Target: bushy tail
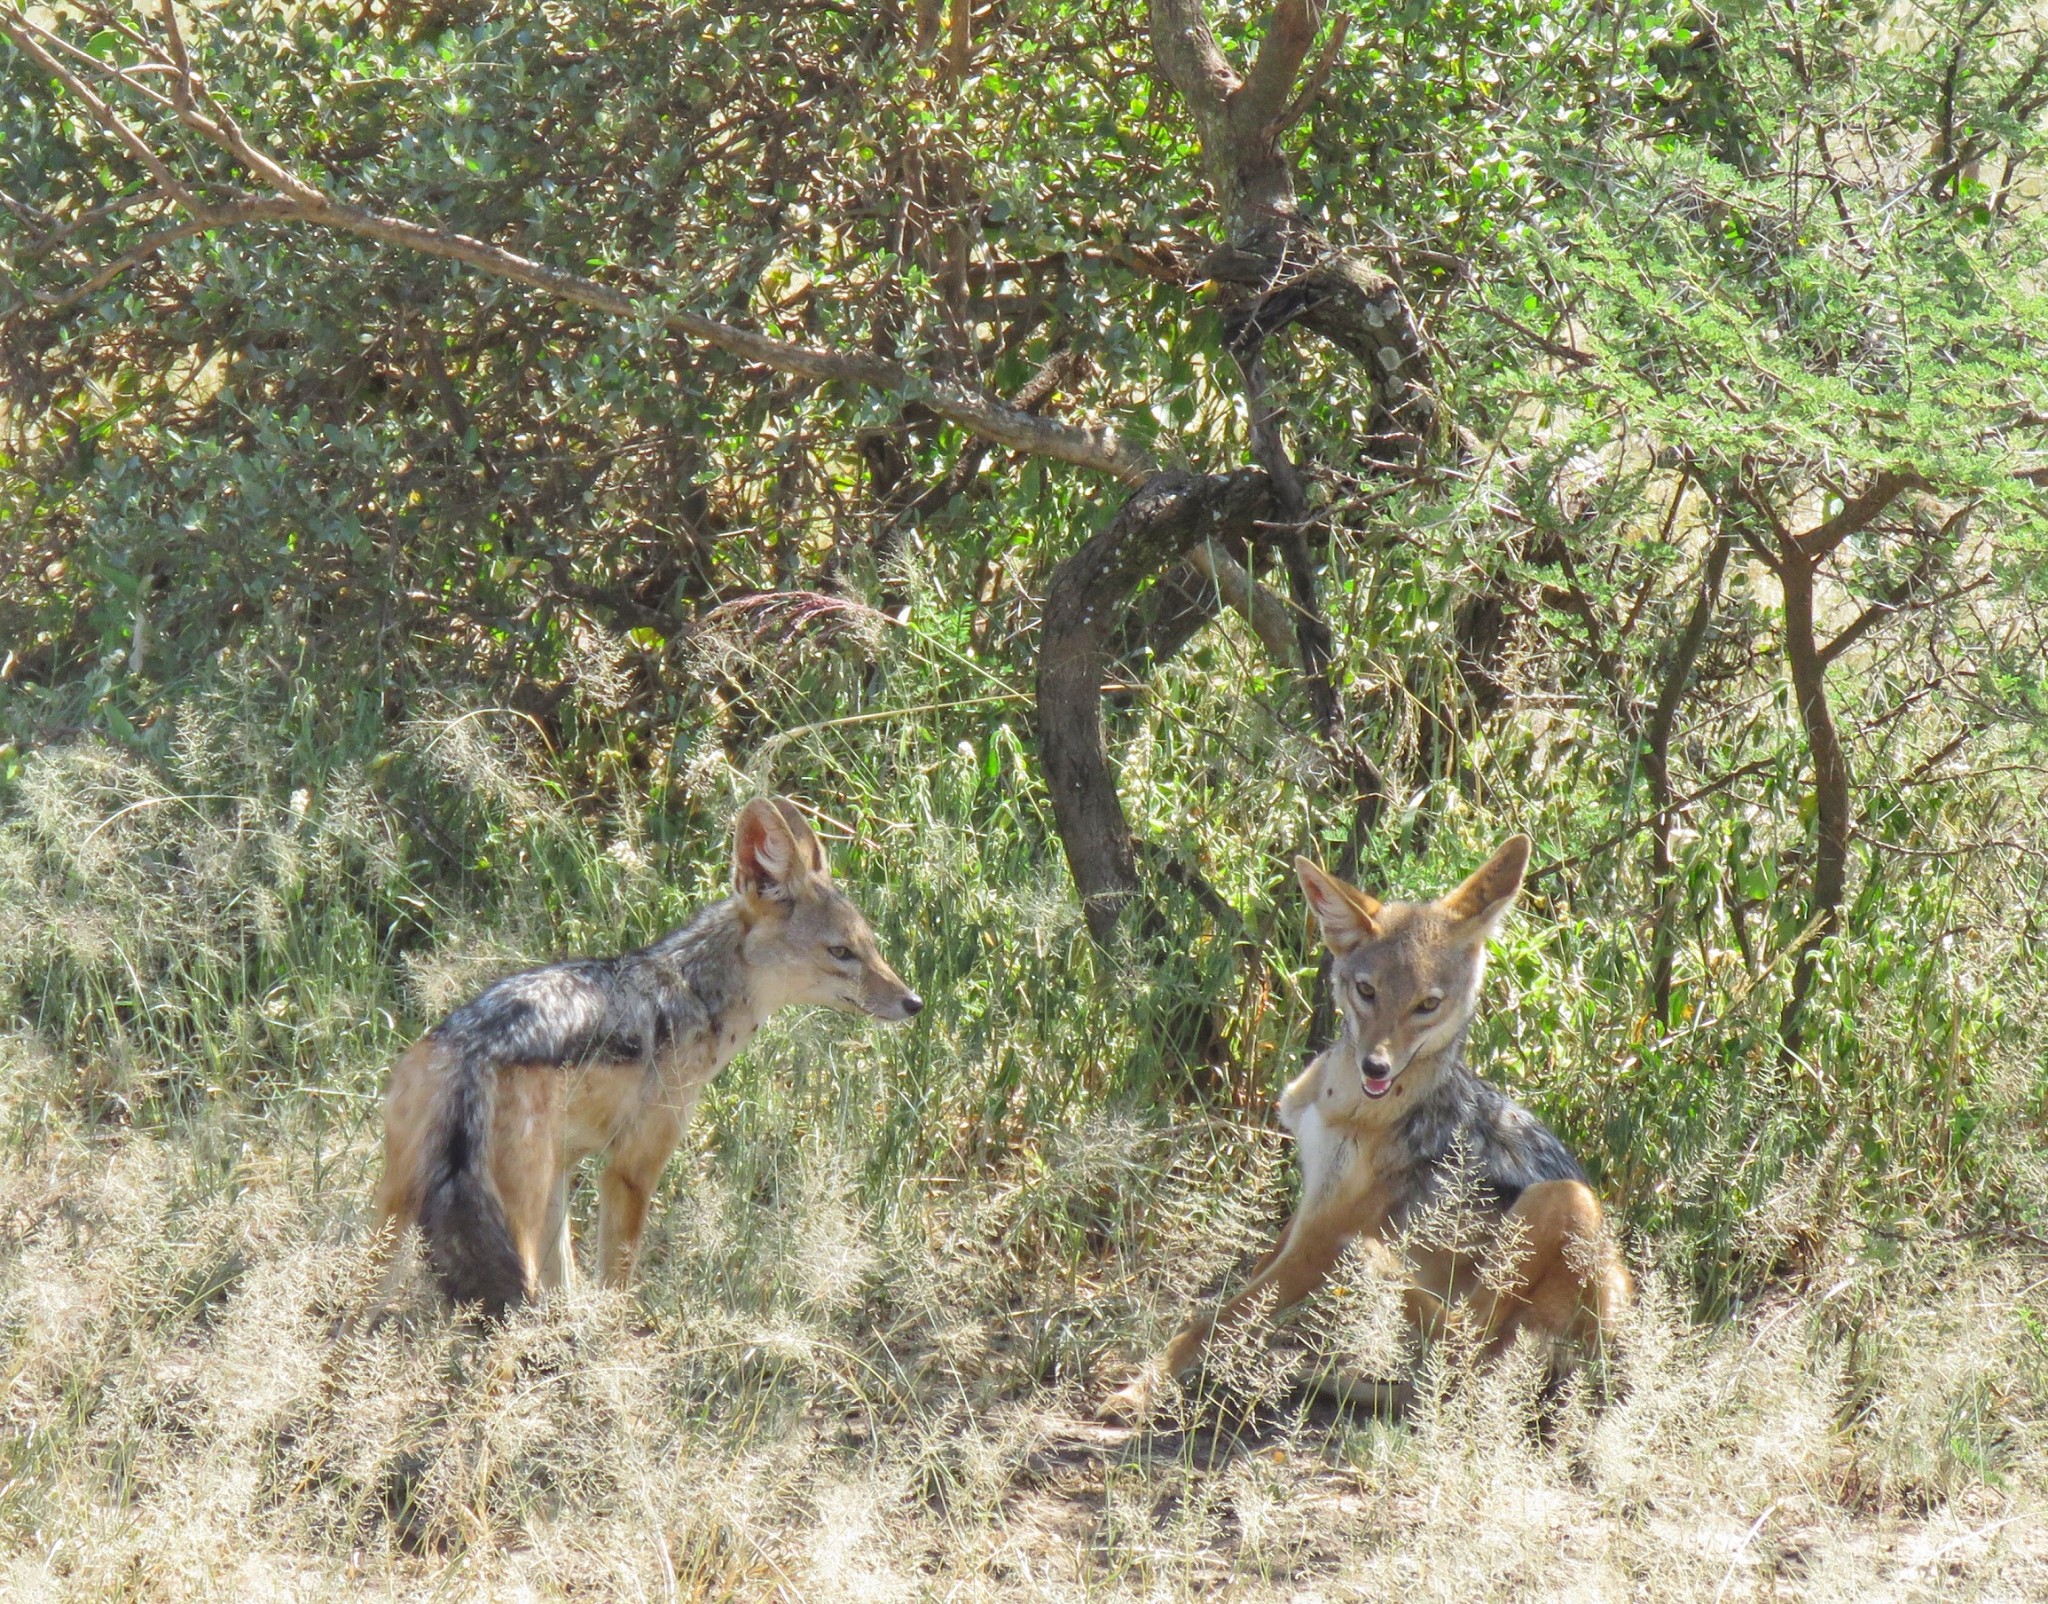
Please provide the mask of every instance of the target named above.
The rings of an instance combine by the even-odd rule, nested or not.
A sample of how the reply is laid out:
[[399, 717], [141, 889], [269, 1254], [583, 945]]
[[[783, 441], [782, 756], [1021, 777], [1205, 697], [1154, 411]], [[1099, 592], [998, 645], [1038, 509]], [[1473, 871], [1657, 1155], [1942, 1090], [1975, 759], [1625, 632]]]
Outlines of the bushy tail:
[[418, 1220], [431, 1263], [447, 1296], [454, 1302], [480, 1302], [494, 1318], [525, 1297], [525, 1269], [512, 1240], [500, 1201], [487, 1183], [484, 1171], [490, 1114], [489, 1065], [464, 1052], [447, 1080], [444, 1098], [427, 1144]]

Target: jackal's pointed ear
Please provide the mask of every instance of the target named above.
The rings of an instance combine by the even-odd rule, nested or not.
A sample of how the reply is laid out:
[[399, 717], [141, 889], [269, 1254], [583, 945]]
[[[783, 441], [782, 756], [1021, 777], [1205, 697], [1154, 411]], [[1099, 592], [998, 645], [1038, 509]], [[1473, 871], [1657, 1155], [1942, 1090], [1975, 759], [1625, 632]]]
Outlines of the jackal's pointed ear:
[[1478, 922], [1488, 937], [1497, 930], [1521, 889], [1533, 846], [1530, 837], [1519, 832], [1508, 839], [1485, 864], [1441, 900], [1442, 909], [1459, 922]]
[[797, 848], [800, 859], [809, 872], [823, 879], [830, 879], [829, 865], [821, 845], [803, 813], [793, 802], [779, 796], [771, 799], [787, 828]]
[[810, 871], [802, 849], [777, 803], [767, 798], [756, 798], [744, 806], [734, 826], [734, 892], [750, 901], [785, 907], [794, 900], [796, 886]]
[[1333, 953], [1342, 955], [1379, 933], [1378, 918], [1382, 906], [1376, 899], [1326, 872], [1306, 856], [1297, 856], [1294, 866], [1302, 889], [1321, 926], [1324, 941]]

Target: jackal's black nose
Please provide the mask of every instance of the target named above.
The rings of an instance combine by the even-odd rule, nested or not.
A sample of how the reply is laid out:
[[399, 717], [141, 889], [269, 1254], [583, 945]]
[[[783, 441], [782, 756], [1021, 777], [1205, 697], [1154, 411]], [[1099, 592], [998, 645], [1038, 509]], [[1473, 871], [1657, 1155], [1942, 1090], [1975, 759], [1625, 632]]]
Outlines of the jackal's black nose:
[[923, 999], [916, 993], [906, 993], [902, 1003], [905, 1018], [913, 1017], [921, 1011], [924, 1005]]

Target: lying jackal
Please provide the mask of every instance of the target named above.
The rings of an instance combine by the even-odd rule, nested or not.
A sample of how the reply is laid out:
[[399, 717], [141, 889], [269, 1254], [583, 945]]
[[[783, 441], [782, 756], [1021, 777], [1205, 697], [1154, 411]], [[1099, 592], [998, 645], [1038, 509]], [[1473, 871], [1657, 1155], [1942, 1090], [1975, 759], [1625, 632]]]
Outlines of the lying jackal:
[[[1459, 887], [1434, 903], [1382, 903], [1299, 857], [1294, 867], [1334, 960], [1330, 982], [1342, 1015], [1342, 1036], [1285, 1089], [1277, 1113], [1298, 1141], [1303, 1183], [1297, 1211], [1236, 1298], [1187, 1322], [1152, 1369], [1111, 1398], [1107, 1413], [1142, 1414], [1159, 1376], [1191, 1371], [1209, 1337], [1254, 1315], [1288, 1308], [1319, 1288], [1349, 1244], [1362, 1242], [1377, 1270], [1401, 1284], [1407, 1319], [1427, 1337], [1456, 1324], [1473, 1332], [1485, 1354], [1499, 1353], [1523, 1330], [1560, 1348], [1601, 1342], [1632, 1297], [1628, 1273], [1604, 1231], [1601, 1206], [1580, 1167], [1552, 1131], [1465, 1066], [1463, 1053], [1485, 968], [1486, 947], [1519, 893], [1531, 849], [1519, 833]], [[1400, 1242], [1401, 1233], [1424, 1211], [1452, 1196], [1476, 1196], [1486, 1245], [1461, 1249]]]
[[[387, 1236], [417, 1222], [439, 1281], [451, 1300], [480, 1302], [493, 1312], [567, 1281], [573, 1269], [567, 1217], [570, 1184], [581, 1159], [604, 1151], [596, 1264], [605, 1282], [623, 1285], [633, 1268], [650, 1198], [703, 1090], [778, 1007], [814, 1003], [897, 1022], [915, 1016], [923, 1004], [881, 957], [866, 920], [833, 884], [822, 850], [803, 816], [786, 800], [755, 799], [742, 810], [734, 831], [734, 894], [646, 948], [617, 957], [567, 960], [503, 978], [451, 1015], [396, 1061], [385, 1103], [385, 1170], [376, 1201]], [[377, 1302], [381, 1307], [404, 1268], [395, 1255]]]

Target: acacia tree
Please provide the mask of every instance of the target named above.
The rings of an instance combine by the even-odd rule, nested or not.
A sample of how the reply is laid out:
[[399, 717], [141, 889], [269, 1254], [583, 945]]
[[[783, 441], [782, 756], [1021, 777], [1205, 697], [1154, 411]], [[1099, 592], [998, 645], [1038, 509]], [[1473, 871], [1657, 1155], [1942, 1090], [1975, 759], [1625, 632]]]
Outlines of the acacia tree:
[[[1692, 675], [1725, 603], [1723, 581], [1738, 539], [1776, 591], [1741, 608], [1734, 627], [1775, 641], [1798, 745], [1778, 782], [1799, 795], [1801, 896], [1780, 902], [1777, 950], [1749, 956], [1789, 975], [1777, 1036], [1788, 1062], [1807, 1050], [1826, 951], [1844, 927], [1862, 824], [1854, 745], [1866, 732], [1844, 728], [1838, 706], [1853, 675], [1884, 684], [1878, 664], [1916, 617], [1938, 630], [1963, 598], [2001, 581], [2002, 549], [2027, 552], [2039, 514], [2029, 453], [2038, 439], [2039, 237], [2000, 225], [1998, 203], [1958, 209], [1948, 188], [1958, 138], [1982, 153], [2004, 140], [2010, 173], [2039, 150], [2040, 130], [2011, 113], [2041, 107], [2039, 40], [1988, 38], [1982, 10], [1956, 15], [1931, 71], [1923, 57], [1860, 60], [1858, 36], [1833, 14], [1788, 29], [1780, 46], [1748, 34], [1686, 67], [1726, 87], [1732, 73], [1747, 86], [1744, 114], [1717, 98], [1710, 162], [1680, 143], [1572, 176], [1587, 192], [1561, 310], [1585, 340], [1561, 362], [1554, 393], [1583, 418], [1619, 414], [1663, 456], [1666, 494], [1697, 499], [1697, 584], [1683, 622], [1651, 637], [1652, 708], [1623, 691], [1621, 713], [1650, 792], [1656, 910], [1649, 991], [1656, 1020], [1671, 1025], [1675, 796], [1672, 749]], [[1571, 584], [1556, 594], [1589, 629], [1589, 658], [1611, 683], [1624, 678], [1588, 599]], [[1858, 95], [1887, 109], [1860, 128], [1853, 154], [1842, 148], [1842, 128]], [[1932, 90], [1942, 129], [1960, 121], [1974, 132], [1926, 140], [1917, 97]], [[1990, 515], [2012, 544], [1962, 538], [1977, 515]], [[1907, 706], [1934, 696], [1933, 681], [1901, 689]]]
[[[1198, 3], [1153, 5], [1151, 38], [1161, 66], [1183, 93], [1197, 126], [1223, 238], [1191, 277], [1226, 285], [1223, 313], [1250, 409], [1250, 446], [1259, 471], [1164, 475], [1112, 426], [1069, 423], [1043, 415], [1043, 394], [1007, 400], [960, 376], [972, 259], [961, 159], [941, 159], [932, 177], [952, 220], [919, 229], [952, 335], [921, 363], [779, 339], [674, 303], [674, 293], [621, 288], [470, 235], [339, 198], [247, 129], [210, 86], [170, 0], [162, 0], [153, 25], [113, 15], [87, 48], [9, 6], [0, 27], [145, 180], [112, 210], [153, 212], [161, 223], [67, 291], [42, 297], [42, 310], [62, 311], [181, 241], [249, 224], [308, 225], [455, 262], [583, 307], [692, 338], [799, 380], [848, 382], [896, 398], [996, 446], [1089, 469], [1137, 488], [1100, 534], [1055, 571], [1049, 584], [1038, 683], [1041, 753], [1058, 828], [1093, 934], [1106, 940], [1139, 885], [1131, 839], [1102, 745], [1096, 702], [1113, 640], [1133, 590], [1199, 543], [1198, 568], [1271, 629], [1272, 605], [1226, 550], [1278, 550], [1286, 571], [1298, 651], [1318, 732], [1362, 809], [1370, 810], [1381, 789], [1375, 769], [1353, 746], [1330, 669], [1332, 651], [1310, 548], [1311, 506], [1264, 376], [1264, 342], [1297, 320], [1363, 362], [1378, 402], [1372, 440], [1391, 463], [1412, 463], [1432, 418], [1425, 354], [1405, 301], [1389, 278], [1327, 245], [1299, 217], [1284, 139], [1312, 103], [1345, 36], [1341, 19], [1303, 81], [1322, 8], [1299, 0], [1277, 7], [1248, 77], [1229, 68]], [[956, 3], [943, 34], [943, 77], [957, 89], [971, 58], [971, 9]], [[915, 37], [921, 49], [940, 41], [935, 8], [920, 8]]]

